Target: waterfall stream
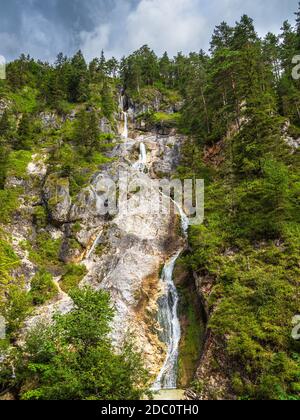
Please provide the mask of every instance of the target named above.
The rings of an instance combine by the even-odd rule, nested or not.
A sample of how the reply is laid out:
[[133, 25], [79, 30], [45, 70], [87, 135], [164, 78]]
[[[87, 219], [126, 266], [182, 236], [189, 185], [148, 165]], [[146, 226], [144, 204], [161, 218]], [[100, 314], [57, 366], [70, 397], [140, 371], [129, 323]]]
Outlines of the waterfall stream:
[[[173, 275], [176, 262], [184, 249], [180, 249], [165, 265], [162, 274], [161, 281], [164, 287], [164, 295], [160, 298], [159, 305], [158, 319], [163, 331], [161, 339], [167, 344], [167, 355], [163, 366], [156, 381], [153, 386], [153, 390], [170, 389], [177, 389], [177, 369], [179, 353], [179, 346], [181, 338], [181, 330], [180, 321], [178, 315], [178, 309], [179, 297], [178, 292], [174, 283]], [[169, 197], [161, 192], [161, 195], [172, 201], [175, 207], [177, 208], [181, 218], [181, 225], [184, 236], [186, 239], [189, 224], [189, 220], [180, 205]], [[143, 172], [147, 166], [147, 153], [145, 145], [142, 141], [140, 144], [140, 153], [139, 160], [133, 166], [133, 168]]]
[[126, 139], [128, 138], [128, 113], [124, 111], [123, 110], [124, 120], [124, 129], [122, 135], [123, 138]]
[[[174, 283], [173, 275], [176, 262], [183, 250], [182, 248], [165, 265], [162, 274], [161, 281], [163, 282], [165, 289], [165, 293], [159, 302], [159, 313], [158, 318], [163, 330], [162, 338], [167, 345], [167, 354], [165, 362], [153, 387], [153, 390], [170, 389], [177, 389], [177, 377], [179, 350], [179, 346], [181, 338], [181, 328], [178, 313], [178, 309], [179, 297], [178, 292]], [[175, 206], [177, 207], [181, 217], [181, 224], [183, 232], [186, 238], [189, 224], [189, 220], [180, 206], [173, 200], [172, 200]]]
[[143, 173], [147, 165], [147, 153], [145, 144], [142, 141], [140, 144], [140, 149], [139, 160], [133, 165], [133, 169], [138, 170]]
[[[161, 281], [164, 287], [164, 294], [160, 299], [158, 304], [159, 308], [158, 315], [158, 319], [163, 330], [161, 339], [167, 344], [167, 353], [165, 362], [153, 386], [153, 390], [158, 391], [164, 389], [177, 389], [177, 378], [179, 350], [179, 346], [181, 338], [181, 328], [178, 313], [178, 309], [179, 297], [178, 292], [174, 283], [173, 275], [176, 262], [183, 250], [182, 247], [165, 265], [162, 274]], [[140, 146], [140, 152], [138, 161], [132, 165], [132, 168], [143, 173], [147, 167], [147, 152], [145, 144], [141, 141]], [[167, 199], [172, 201], [175, 207], [177, 208], [181, 218], [181, 225], [184, 236], [186, 239], [189, 223], [189, 219], [185, 214], [181, 206], [169, 197], [161, 192], [161, 195]], [[102, 230], [97, 237], [90, 251], [87, 256], [87, 261], [90, 259], [94, 252], [102, 234]], [[125, 123], [122, 137], [128, 139], [128, 122], [127, 113], [124, 111], [124, 117]]]

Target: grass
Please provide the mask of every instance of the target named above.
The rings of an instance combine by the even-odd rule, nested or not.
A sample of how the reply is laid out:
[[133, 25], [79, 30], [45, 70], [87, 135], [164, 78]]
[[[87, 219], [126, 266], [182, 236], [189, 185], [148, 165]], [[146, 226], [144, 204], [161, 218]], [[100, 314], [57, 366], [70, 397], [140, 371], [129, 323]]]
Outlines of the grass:
[[37, 109], [38, 105], [37, 97], [38, 95], [38, 90], [34, 89], [30, 87], [24, 87], [23, 89], [16, 93], [11, 93], [9, 94], [9, 98], [13, 103], [15, 112], [20, 113], [31, 113], [33, 112]]
[[51, 274], [42, 268], [32, 279], [31, 284], [30, 296], [32, 300], [33, 305], [43, 305], [48, 301], [53, 299], [58, 293], [58, 289], [54, 282]]
[[[6, 235], [0, 231], [0, 288], [5, 287], [9, 283], [10, 279], [10, 273], [12, 269], [16, 268], [19, 264], [19, 259], [12, 248], [10, 244], [8, 243]], [[0, 295], [1, 297], [1, 292]]]
[[78, 287], [81, 281], [87, 273], [87, 270], [85, 266], [81, 265], [72, 264], [68, 264], [66, 268], [66, 272], [65, 273], [62, 277], [60, 284], [62, 290], [66, 293], [68, 293], [73, 289]]
[[48, 232], [43, 232], [38, 234], [33, 245], [27, 242], [27, 248], [29, 252], [29, 257], [32, 262], [41, 267], [49, 270], [56, 269], [61, 267], [61, 263], [59, 259], [59, 256], [62, 242], [61, 239], [53, 240]]
[[18, 151], [13, 151], [9, 154], [8, 161], [7, 173], [7, 177], [13, 177], [21, 179], [25, 179], [27, 176], [27, 169], [28, 165], [31, 161], [32, 157], [32, 153], [29, 151], [20, 150]]
[[176, 113], [170, 114], [169, 113], [157, 112], [152, 115], [152, 121], [155, 123], [167, 123], [171, 125], [176, 125], [179, 123], [181, 116], [181, 114], [180, 113]]
[[0, 223], [6, 224], [10, 222], [12, 219], [14, 213], [17, 209], [19, 204], [18, 199], [21, 192], [21, 191], [20, 187], [15, 189], [7, 190], [0, 190]]

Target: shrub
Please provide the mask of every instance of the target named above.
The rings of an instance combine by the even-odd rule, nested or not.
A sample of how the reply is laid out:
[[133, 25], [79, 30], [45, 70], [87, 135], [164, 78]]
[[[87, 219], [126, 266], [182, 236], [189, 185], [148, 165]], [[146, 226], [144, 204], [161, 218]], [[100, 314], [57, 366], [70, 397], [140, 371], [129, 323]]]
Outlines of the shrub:
[[81, 265], [69, 264], [67, 266], [65, 274], [62, 277], [60, 284], [61, 288], [64, 292], [68, 293], [73, 289], [79, 286], [79, 284], [84, 277], [87, 273], [87, 270], [85, 266]]
[[57, 287], [53, 281], [52, 275], [46, 271], [42, 269], [35, 275], [31, 282], [31, 289], [30, 294], [32, 301], [34, 305], [42, 305], [48, 301], [54, 298], [58, 293]]

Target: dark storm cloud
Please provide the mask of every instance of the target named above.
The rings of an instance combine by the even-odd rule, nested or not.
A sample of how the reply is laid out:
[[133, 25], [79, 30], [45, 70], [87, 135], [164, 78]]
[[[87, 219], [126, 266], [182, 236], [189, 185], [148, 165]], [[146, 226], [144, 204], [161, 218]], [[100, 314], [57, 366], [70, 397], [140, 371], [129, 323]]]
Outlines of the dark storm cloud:
[[293, 13], [297, 8], [297, 0], [135, 0], [0, 0], [0, 54], [9, 59], [15, 58], [23, 52], [45, 60], [53, 60], [58, 52], [62, 51], [67, 54], [71, 54], [81, 47], [88, 58], [98, 55], [103, 47], [109, 55], [121, 56], [128, 53], [146, 42], [159, 53], [165, 50], [175, 54], [178, 50], [186, 51], [207, 48], [213, 27], [223, 20], [228, 20], [232, 25], [244, 12], [255, 18], [258, 31], [262, 35], [269, 31], [278, 32], [284, 19], [293, 19]]
[[14, 58], [22, 52], [28, 53], [46, 59], [52, 59], [60, 50], [69, 53], [74, 52], [80, 45], [80, 33], [83, 31], [93, 31], [95, 27], [109, 19], [110, 12], [115, 6], [116, 0], [40, 0], [0, 0], [1, 13], [0, 16], [0, 53], [9, 59]]

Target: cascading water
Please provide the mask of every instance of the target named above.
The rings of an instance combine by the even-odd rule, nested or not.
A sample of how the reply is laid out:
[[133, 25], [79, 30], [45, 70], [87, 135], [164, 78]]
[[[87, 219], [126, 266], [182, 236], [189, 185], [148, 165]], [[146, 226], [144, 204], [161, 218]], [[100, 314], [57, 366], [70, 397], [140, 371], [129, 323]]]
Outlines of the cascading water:
[[133, 169], [139, 170], [140, 172], [144, 172], [145, 169], [147, 165], [147, 152], [145, 144], [142, 141], [140, 144], [140, 149], [139, 160], [133, 165]]
[[[159, 310], [158, 319], [163, 331], [161, 339], [167, 344], [167, 356], [165, 362], [155, 383], [153, 386], [153, 390], [170, 389], [177, 389], [177, 369], [179, 353], [179, 346], [181, 338], [181, 328], [178, 313], [179, 296], [173, 279], [173, 275], [176, 262], [183, 250], [179, 250], [164, 267], [161, 279], [165, 288], [165, 293], [159, 302]], [[181, 217], [181, 224], [183, 232], [186, 238], [189, 224], [189, 221], [182, 209], [176, 202], [172, 200], [174, 204], [178, 209]]]
[[[161, 339], [167, 344], [167, 354], [165, 362], [155, 383], [152, 389], [156, 391], [163, 389], [177, 389], [177, 368], [179, 352], [179, 346], [181, 338], [181, 328], [178, 313], [179, 296], [173, 279], [173, 275], [176, 262], [184, 249], [180, 249], [165, 265], [163, 271], [161, 279], [165, 289], [164, 295], [160, 298], [159, 305], [158, 319], [163, 330]], [[142, 173], [147, 166], [147, 153], [145, 144], [141, 141], [139, 159], [132, 167]], [[177, 208], [181, 218], [181, 226], [186, 239], [189, 223], [189, 219], [185, 214], [181, 206], [162, 192], [161, 193], [167, 200], [171, 200], [176, 208]]]
[[153, 387], [154, 390], [167, 389], [176, 389], [177, 385], [177, 364], [179, 353], [179, 345], [181, 337], [181, 329], [178, 314], [178, 306], [179, 298], [177, 290], [173, 281], [173, 275], [175, 264], [181, 252], [179, 252], [165, 265], [161, 279], [166, 290], [164, 296], [160, 299], [159, 306], [159, 321], [163, 329], [162, 339], [168, 345], [168, 350], [166, 359], [162, 369]]
[[127, 112], [124, 112], [123, 110], [124, 120], [124, 129], [122, 135], [123, 138], [127, 139], [128, 137], [128, 116]]
[[[176, 262], [184, 249], [180, 249], [165, 265], [163, 271], [161, 279], [165, 290], [163, 295], [159, 301], [159, 311], [158, 316], [159, 322], [162, 328], [162, 334], [161, 339], [167, 344], [167, 354], [165, 362], [153, 387], [154, 392], [164, 389], [177, 389], [177, 370], [179, 351], [179, 346], [181, 338], [181, 328], [178, 313], [179, 296], [174, 282], [173, 275]], [[147, 167], [147, 152], [145, 144], [141, 141], [140, 148], [139, 160], [132, 166], [134, 170], [144, 172]], [[189, 224], [189, 220], [185, 214], [181, 206], [169, 197], [162, 193], [160, 194], [167, 199], [172, 201], [175, 207], [177, 208], [181, 218], [181, 224], [183, 233], [186, 239]], [[100, 232], [87, 256], [87, 261], [92, 256], [103, 232]], [[127, 113], [124, 112], [125, 122], [124, 127], [123, 138], [128, 138], [128, 124]]]

